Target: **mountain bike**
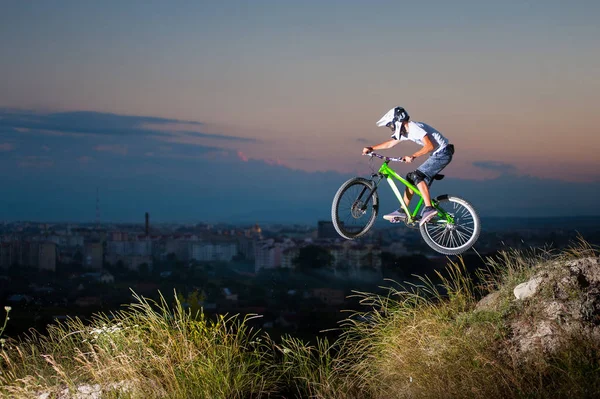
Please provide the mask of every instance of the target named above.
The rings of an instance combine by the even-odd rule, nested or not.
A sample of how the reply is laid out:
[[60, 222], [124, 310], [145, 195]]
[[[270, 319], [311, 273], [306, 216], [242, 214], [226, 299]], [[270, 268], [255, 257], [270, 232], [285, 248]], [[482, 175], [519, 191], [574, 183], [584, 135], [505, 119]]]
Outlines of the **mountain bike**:
[[[399, 202], [407, 217], [401, 220], [409, 227], [419, 229], [423, 239], [431, 248], [440, 253], [448, 255], [456, 255], [462, 253], [472, 247], [479, 237], [481, 227], [480, 220], [473, 206], [462, 198], [445, 194], [432, 199], [432, 206], [439, 212], [429, 222], [419, 226], [419, 222], [424, 205], [422, 195], [416, 186], [410, 181], [397, 174], [389, 165], [390, 161], [403, 162], [402, 158], [388, 157], [372, 152], [368, 156], [380, 158], [384, 160], [377, 173], [372, 173], [370, 179], [360, 177], [356, 177], [344, 182], [335, 195], [332, 206], [332, 221], [337, 232], [343, 237], [350, 240], [358, 238], [367, 233], [375, 223], [379, 208], [379, 198], [378, 191], [379, 183], [384, 179], [388, 182]], [[419, 199], [415, 208], [410, 211], [393, 179], [400, 181], [403, 185], [411, 189]], [[445, 176], [437, 174], [433, 180], [440, 180]]]

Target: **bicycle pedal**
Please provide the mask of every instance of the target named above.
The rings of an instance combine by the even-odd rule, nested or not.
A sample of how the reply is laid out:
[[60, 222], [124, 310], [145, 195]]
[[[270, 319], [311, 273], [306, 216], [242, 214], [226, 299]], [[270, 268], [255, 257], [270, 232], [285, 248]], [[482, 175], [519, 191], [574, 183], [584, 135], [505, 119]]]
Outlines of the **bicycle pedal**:
[[395, 217], [390, 220], [391, 223], [397, 223], [404, 222], [405, 219], [401, 217]]

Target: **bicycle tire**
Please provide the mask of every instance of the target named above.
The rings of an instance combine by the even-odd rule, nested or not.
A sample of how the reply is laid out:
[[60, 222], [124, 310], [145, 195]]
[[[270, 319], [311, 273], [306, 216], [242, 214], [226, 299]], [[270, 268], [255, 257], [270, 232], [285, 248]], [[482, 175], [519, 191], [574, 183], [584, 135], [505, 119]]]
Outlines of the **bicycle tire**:
[[420, 232], [425, 242], [433, 249], [441, 254], [450, 255], [457, 255], [466, 251], [472, 247], [478, 239], [481, 229], [481, 225], [479, 217], [473, 206], [465, 200], [454, 196], [443, 195], [436, 198], [435, 204], [453, 217], [454, 223], [449, 223], [442, 218], [435, 217], [430, 222], [420, 226]]
[[361, 199], [367, 197], [371, 191], [375, 187], [373, 182], [364, 178], [359, 177], [355, 177], [342, 184], [335, 195], [333, 201], [331, 214], [334, 227], [340, 236], [350, 240], [358, 238], [367, 233], [372, 227], [376, 219], [378, 211], [378, 194], [376, 190], [367, 203], [361, 202]]

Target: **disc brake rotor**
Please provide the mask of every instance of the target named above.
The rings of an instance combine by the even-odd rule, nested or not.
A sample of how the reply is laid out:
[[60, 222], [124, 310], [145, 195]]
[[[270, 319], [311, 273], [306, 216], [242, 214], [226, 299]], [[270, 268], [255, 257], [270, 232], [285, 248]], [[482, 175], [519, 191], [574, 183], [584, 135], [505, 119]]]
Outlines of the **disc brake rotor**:
[[351, 212], [352, 215], [356, 220], [364, 215], [366, 211], [362, 209], [364, 205], [365, 204], [361, 201], [357, 201], [352, 205]]

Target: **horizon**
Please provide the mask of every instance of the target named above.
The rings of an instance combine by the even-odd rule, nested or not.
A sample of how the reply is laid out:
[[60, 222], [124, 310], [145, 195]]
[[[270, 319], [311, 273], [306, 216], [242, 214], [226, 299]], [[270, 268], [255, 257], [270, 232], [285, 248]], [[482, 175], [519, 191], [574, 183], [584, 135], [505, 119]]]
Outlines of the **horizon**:
[[[236, 222], [228, 221], [205, 221], [201, 220], [195, 221], [190, 220], [186, 221], [153, 220], [150, 215], [149, 225], [152, 230], [153, 225], [161, 227], [171, 225], [176, 225], [192, 227], [197, 227], [201, 225], [214, 226], [224, 225], [238, 228], [251, 227], [256, 225], [270, 227], [274, 226], [307, 227], [317, 228], [319, 222], [333, 222], [329, 219], [320, 219], [313, 222], [279, 221], [258, 220], [254, 221], [240, 221]], [[590, 216], [511, 216], [507, 217], [497, 216], [487, 216], [481, 217], [482, 220], [499, 224], [504, 224], [530, 222], [546, 222], [550, 221], [559, 222], [571, 222], [579, 224], [587, 222], [591, 225], [595, 226], [594, 221], [600, 219], [600, 215], [592, 215]], [[70, 220], [0, 220], [0, 224], [6, 225], [11, 224], [44, 224], [55, 225], [72, 224], [87, 228], [90, 226], [102, 230], [103, 225], [130, 226], [145, 227], [145, 221], [102, 221], [98, 222], [91, 220], [74, 221]], [[407, 227], [402, 224], [398, 225], [378, 220], [373, 228], [393, 229], [396, 228], [400, 229]]]

